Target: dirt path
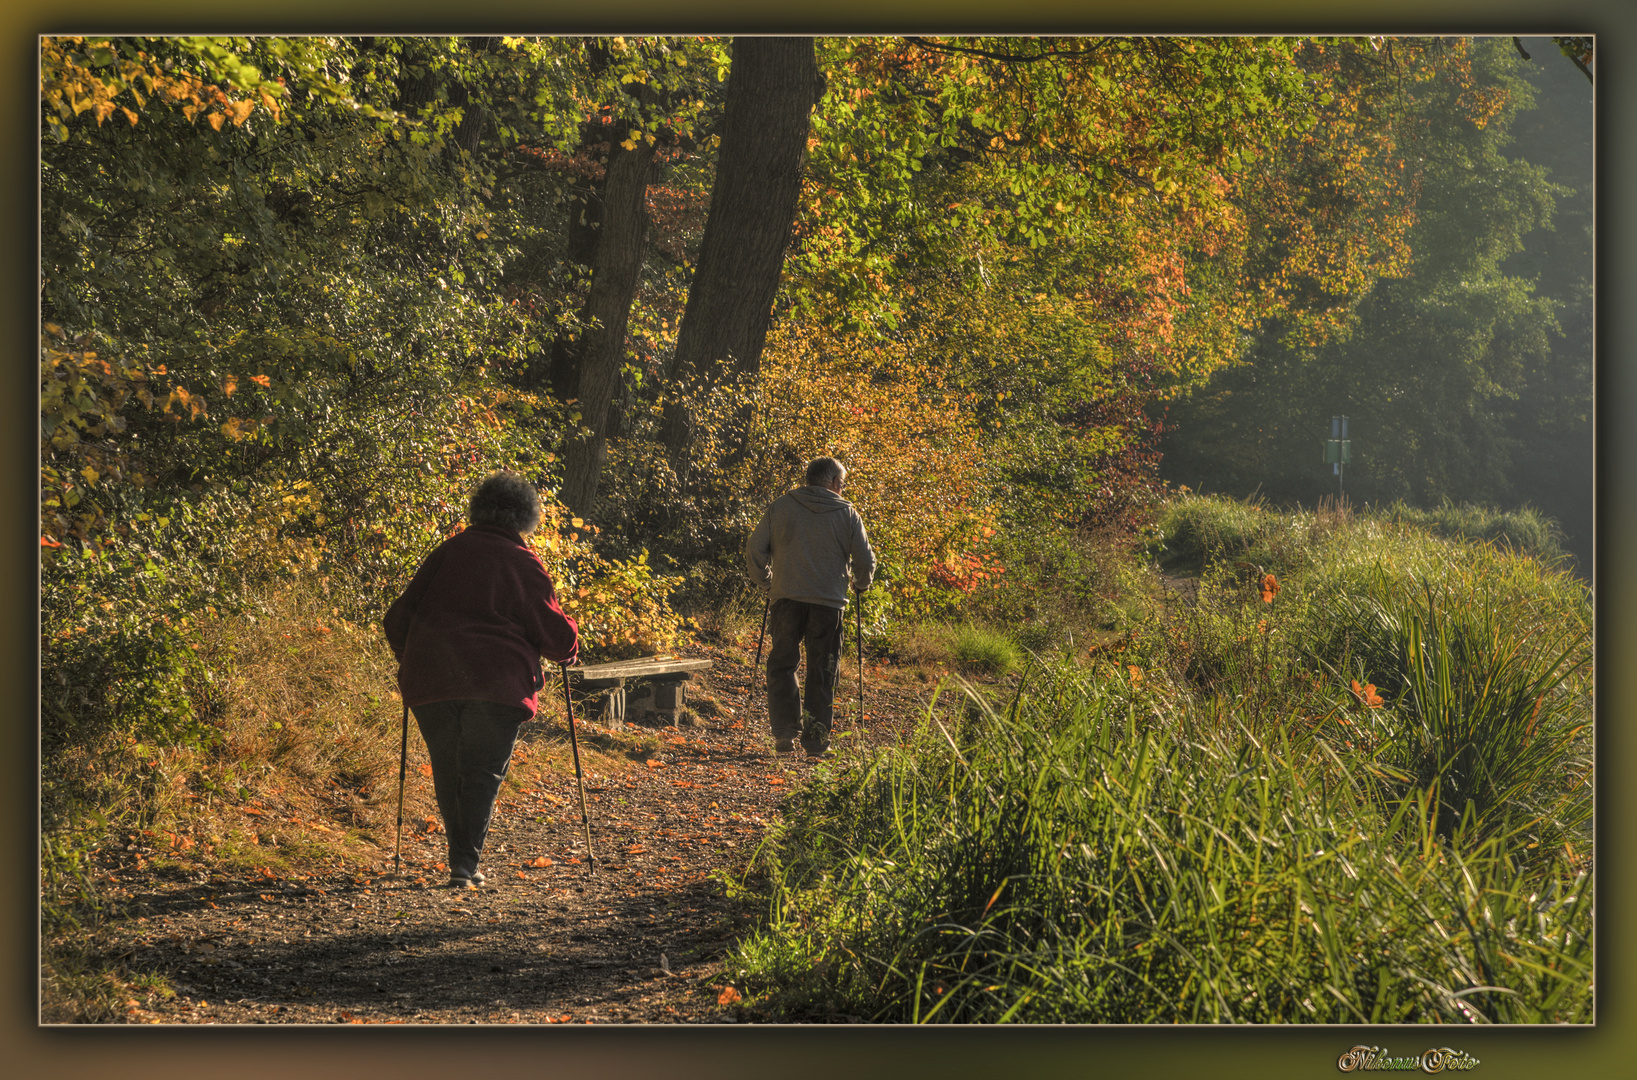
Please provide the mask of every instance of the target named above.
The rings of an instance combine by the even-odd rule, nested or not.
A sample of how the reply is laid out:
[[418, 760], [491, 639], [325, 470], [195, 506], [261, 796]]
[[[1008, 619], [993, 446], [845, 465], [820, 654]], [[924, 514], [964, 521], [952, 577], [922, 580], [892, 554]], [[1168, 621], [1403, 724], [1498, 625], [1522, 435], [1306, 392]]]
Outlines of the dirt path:
[[[169, 1024], [358, 1023], [732, 1023], [772, 1019], [747, 1010], [721, 978], [722, 958], [733, 941], [756, 925], [758, 906], [728, 897], [719, 874], [742, 871], [791, 792], [816, 769], [845, 769], [858, 758], [861, 741], [895, 740], [925, 699], [923, 681], [870, 662], [864, 739], [838, 737], [836, 758], [815, 764], [798, 755], [773, 756], [759, 696], [752, 702], [748, 649], [699, 647], [686, 652], [716, 661], [689, 693], [701, 715], [693, 726], [653, 730], [639, 750], [597, 755], [586, 782], [597, 869], [588, 875], [572, 768], [527, 769], [531, 757], [562, 752], [561, 714], [526, 726], [513, 773], [530, 778], [503, 790], [484, 857], [489, 883], [479, 890], [449, 890], [434, 818], [405, 824], [404, 874], [393, 877], [389, 827], [385, 862], [341, 864], [307, 874], [217, 870], [208, 864], [156, 873], [135, 844], [107, 879], [127, 911], [95, 934], [94, 959], [162, 977], [166, 985], [126, 1000], [124, 1022]], [[853, 665], [845, 665], [839, 724], [851, 724], [857, 712]], [[246, 809], [277, 818], [276, 804]], [[582, 737], [582, 747], [598, 742], [594, 728]]]

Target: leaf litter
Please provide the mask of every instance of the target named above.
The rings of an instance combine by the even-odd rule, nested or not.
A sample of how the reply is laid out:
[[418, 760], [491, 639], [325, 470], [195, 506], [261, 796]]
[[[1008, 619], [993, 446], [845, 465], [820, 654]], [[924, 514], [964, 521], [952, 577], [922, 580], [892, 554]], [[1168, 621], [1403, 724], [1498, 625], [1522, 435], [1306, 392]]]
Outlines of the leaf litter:
[[[775, 760], [747, 649], [701, 645], [691, 651], [716, 662], [690, 686], [690, 696], [709, 702], [692, 726], [661, 729], [662, 759], [606, 759], [586, 780], [596, 866], [589, 872], [572, 770], [549, 766], [531, 771], [563, 727], [560, 712], [524, 726], [509, 783], [502, 790], [486, 846], [482, 888], [447, 888], [442, 829], [436, 817], [405, 818], [402, 872], [394, 876], [390, 830], [367, 861], [337, 853], [285, 871], [215, 865], [194, 848], [162, 868], [138, 857], [108, 869], [107, 879], [122, 911], [93, 934], [89, 958], [125, 971], [150, 989], [127, 1000], [123, 1022], [154, 1024], [462, 1024], [731, 1023], [776, 1021], [720, 979], [722, 959], [735, 941], [755, 928], [762, 909], [756, 899], [729, 895], [724, 877], [741, 878], [759, 843], [809, 769], [847, 767], [848, 751], [818, 767], [791, 755]], [[927, 689], [889, 667], [870, 674], [869, 742], [895, 743], [923, 704]], [[846, 679], [837, 694], [838, 730], [857, 717]]]

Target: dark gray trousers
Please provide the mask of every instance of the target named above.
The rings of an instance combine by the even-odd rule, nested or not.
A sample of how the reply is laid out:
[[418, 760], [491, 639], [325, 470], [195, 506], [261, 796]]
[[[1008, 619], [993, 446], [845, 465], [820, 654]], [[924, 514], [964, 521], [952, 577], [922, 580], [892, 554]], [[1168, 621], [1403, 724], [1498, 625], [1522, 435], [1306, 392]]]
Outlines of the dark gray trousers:
[[467, 875], [476, 871], [499, 789], [508, 769], [519, 726], [531, 716], [526, 708], [461, 698], [411, 707], [431, 758], [435, 795], [447, 834], [448, 864], [451, 874]]
[[[833, 702], [844, 621], [843, 610], [784, 598], [771, 605], [769, 616], [771, 643], [766, 666], [768, 713], [773, 735], [777, 739], [800, 737], [803, 748], [814, 753], [828, 748], [833, 721]], [[796, 672], [802, 647], [806, 649], [805, 695], [798, 690]], [[804, 711], [810, 720], [805, 731], [802, 721]]]

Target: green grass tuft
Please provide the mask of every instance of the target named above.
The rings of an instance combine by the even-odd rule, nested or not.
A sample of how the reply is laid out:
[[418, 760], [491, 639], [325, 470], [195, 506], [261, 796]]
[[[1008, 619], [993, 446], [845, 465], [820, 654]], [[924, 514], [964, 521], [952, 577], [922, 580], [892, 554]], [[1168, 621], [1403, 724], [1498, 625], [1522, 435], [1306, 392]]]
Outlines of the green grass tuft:
[[985, 626], [966, 624], [953, 629], [950, 647], [952, 658], [965, 669], [997, 677], [1005, 675], [1019, 667], [1022, 662], [1022, 653], [1018, 645], [1002, 632]]

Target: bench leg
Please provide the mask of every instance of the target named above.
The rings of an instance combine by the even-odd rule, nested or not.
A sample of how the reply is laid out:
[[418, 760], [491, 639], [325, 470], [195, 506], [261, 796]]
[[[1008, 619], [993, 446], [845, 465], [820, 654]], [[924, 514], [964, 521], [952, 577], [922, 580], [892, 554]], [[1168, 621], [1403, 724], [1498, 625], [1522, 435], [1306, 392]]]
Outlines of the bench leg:
[[612, 731], [623, 730], [626, 711], [625, 689], [621, 687], [615, 687], [608, 691], [603, 703], [601, 718], [605, 726]]

